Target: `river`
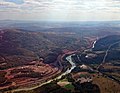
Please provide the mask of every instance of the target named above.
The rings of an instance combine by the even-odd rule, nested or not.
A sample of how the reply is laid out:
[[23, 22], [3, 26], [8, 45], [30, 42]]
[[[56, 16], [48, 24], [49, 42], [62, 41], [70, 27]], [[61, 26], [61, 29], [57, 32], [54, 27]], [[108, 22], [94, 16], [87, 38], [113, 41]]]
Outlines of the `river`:
[[61, 79], [61, 77], [70, 73], [71, 73], [71, 72], [76, 66], [76, 65], [72, 60], [72, 56], [76, 54], [74, 54], [67, 56], [66, 59], [71, 65], [71, 68], [69, 68], [62, 74], [55, 79]]
[[71, 64], [71, 68], [69, 68], [63, 73], [59, 76], [54, 79], [52, 79], [39, 85], [29, 88], [16, 89], [11, 92], [15, 92], [22, 91], [27, 91], [35, 89], [49, 83], [55, 80], [61, 79], [62, 77], [63, 76], [68, 74], [72, 72], [71, 71], [76, 67], [76, 65], [72, 60], [72, 56], [76, 54], [72, 54], [68, 56], [67, 55], [66, 60]]

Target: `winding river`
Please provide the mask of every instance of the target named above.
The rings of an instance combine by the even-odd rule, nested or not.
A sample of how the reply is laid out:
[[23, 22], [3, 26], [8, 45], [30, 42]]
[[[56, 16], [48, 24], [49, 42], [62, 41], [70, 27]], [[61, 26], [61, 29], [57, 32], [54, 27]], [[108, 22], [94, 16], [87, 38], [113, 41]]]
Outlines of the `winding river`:
[[68, 74], [72, 72], [71, 71], [76, 67], [76, 65], [72, 60], [72, 56], [76, 54], [72, 54], [68, 56], [67, 55], [66, 60], [71, 64], [71, 68], [69, 68], [63, 73], [59, 76], [54, 79], [52, 79], [39, 85], [29, 88], [16, 89], [11, 92], [25, 91], [27, 91], [35, 89], [40, 87], [51, 82], [55, 80], [61, 79], [62, 77], [63, 76]]
[[54, 79], [54, 80], [61, 79], [61, 77], [70, 73], [71, 73], [71, 72], [76, 66], [76, 65], [72, 60], [72, 56], [76, 54], [73, 54], [68, 56], [67, 55], [66, 60], [71, 64], [71, 68], [69, 68], [62, 74]]

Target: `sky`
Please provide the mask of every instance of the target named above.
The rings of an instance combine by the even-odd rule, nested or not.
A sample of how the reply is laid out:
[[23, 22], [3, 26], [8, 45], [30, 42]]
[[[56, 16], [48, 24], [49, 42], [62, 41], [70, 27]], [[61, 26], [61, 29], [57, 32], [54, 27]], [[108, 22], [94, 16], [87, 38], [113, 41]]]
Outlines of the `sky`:
[[34, 20], [41, 21], [39, 20], [46, 21], [112, 21], [119, 20], [120, 22], [120, 0], [0, 0], [0, 20]]

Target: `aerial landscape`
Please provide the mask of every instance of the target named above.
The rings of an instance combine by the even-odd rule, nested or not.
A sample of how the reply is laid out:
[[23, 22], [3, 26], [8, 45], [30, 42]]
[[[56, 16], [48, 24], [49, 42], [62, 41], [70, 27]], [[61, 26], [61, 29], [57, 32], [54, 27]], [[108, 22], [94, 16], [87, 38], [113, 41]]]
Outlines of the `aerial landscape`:
[[120, 1], [118, 0], [62, 0], [1, 0], [0, 3], [0, 93], [120, 93]]

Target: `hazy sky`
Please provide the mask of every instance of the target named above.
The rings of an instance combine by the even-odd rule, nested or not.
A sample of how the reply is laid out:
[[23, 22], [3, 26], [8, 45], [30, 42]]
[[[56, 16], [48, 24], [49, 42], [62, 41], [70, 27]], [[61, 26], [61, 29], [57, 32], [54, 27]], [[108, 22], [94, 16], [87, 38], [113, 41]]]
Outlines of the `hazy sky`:
[[21, 20], [44, 20], [61, 21], [101, 21], [116, 20], [120, 20], [120, 0], [0, 0], [0, 20], [8, 19]]

